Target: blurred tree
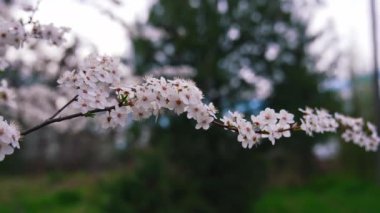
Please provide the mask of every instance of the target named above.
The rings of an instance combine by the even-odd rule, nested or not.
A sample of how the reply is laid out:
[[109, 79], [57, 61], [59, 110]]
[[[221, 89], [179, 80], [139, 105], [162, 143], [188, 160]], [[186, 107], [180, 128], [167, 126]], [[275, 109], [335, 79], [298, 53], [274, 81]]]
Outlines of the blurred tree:
[[[379, 81], [379, 73], [378, 52], [378, 45], [377, 18], [376, 1], [374, 0], [370, 0], [371, 17], [372, 25], [372, 36], [373, 52], [372, 56], [373, 56], [373, 82], [374, 104], [374, 109], [375, 123], [379, 128], [380, 124], [380, 115], [379, 110], [380, 106]], [[377, 183], [380, 184], [380, 151], [378, 151], [377, 160], [376, 159], [377, 169]]]
[[[236, 0], [195, 0], [183, 1], [161, 0], [154, 5], [151, 11], [148, 23], [137, 27], [137, 33], [133, 40], [136, 70], [141, 74], [146, 74], [149, 70], [165, 66], [189, 65], [198, 72], [194, 79], [205, 94], [206, 98], [213, 102], [223, 112], [229, 109], [237, 109], [250, 114], [265, 106], [278, 107], [294, 111], [303, 106], [321, 106], [336, 110], [336, 97], [322, 85], [328, 73], [317, 68], [316, 63], [321, 55], [313, 56], [309, 51], [310, 45], [322, 35], [308, 35], [308, 20], [297, 11], [307, 12], [308, 6], [302, 6], [292, 1]], [[277, 156], [265, 152], [270, 145], [265, 145], [253, 150], [243, 150], [236, 141], [234, 134], [228, 134], [216, 128], [203, 133], [196, 132], [188, 121], [178, 118], [159, 117], [157, 126], [153, 128], [152, 143], [158, 151], [164, 153], [165, 162], [170, 164], [170, 169], [181, 175], [183, 179], [194, 187], [195, 192], [208, 207], [198, 207], [204, 211], [233, 212], [246, 212], [251, 202], [259, 193], [268, 174], [263, 153], [267, 156]], [[295, 165], [292, 169], [306, 176], [312, 172], [311, 140], [298, 135], [290, 144], [281, 142], [283, 149], [276, 148], [277, 152], [284, 149], [291, 160], [286, 162], [281, 156], [274, 163], [283, 167]], [[274, 88], [272, 96], [266, 101], [252, 100], [253, 89], [241, 79], [239, 72], [244, 69], [272, 80]], [[182, 190], [175, 199], [186, 199], [186, 190]], [[274, 173], [273, 177], [280, 178]]]

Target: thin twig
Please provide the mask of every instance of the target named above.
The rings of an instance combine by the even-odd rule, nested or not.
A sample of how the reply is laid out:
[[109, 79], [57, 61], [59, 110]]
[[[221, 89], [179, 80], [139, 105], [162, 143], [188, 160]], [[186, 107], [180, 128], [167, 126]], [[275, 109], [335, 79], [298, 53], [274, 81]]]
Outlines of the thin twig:
[[66, 108], [72, 103], [77, 100], [78, 96], [77, 94], [76, 96], [67, 103], [62, 107], [55, 113], [49, 118], [46, 120], [51, 120], [53, 119]]
[[29, 18], [28, 24], [31, 24], [33, 21], [33, 19], [37, 10], [39, 9], [40, 4], [42, 0], [38, 0], [34, 8], [30, 17]]

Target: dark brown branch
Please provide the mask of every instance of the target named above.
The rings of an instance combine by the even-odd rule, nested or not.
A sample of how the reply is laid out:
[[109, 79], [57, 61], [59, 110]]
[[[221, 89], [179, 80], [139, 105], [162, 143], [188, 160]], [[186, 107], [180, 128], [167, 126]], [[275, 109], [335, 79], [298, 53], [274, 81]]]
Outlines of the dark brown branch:
[[238, 133], [238, 129], [237, 128], [233, 126], [229, 126], [225, 125], [221, 122], [218, 120], [214, 120], [212, 123], [220, 127], [231, 130]]
[[77, 94], [76, 96], [67, 103], [54, 114], [48, 119], [46, 120], [51, 120], [53, 119], [66, 108], [72, 103], [77, 100], [78, 96]]
[[[114, 105], [113, 107], [109, 107], [102, 109], [96, 109], [89, 111], [86, 113], [77, 113], [62, 117], [56, 118], [53, 116], [53, 119], [49, 119], [42, 123], [23, 132], [20, 134], [23, 136], [27, 135], [42, 128], [51, 124], [63, 121], [68, 120], [79, 117], [91, 116], [91, 115], [96, 113], [110, 111], [116, 108], [115, 107]], [[237, 133], [239, 132], [238, 128], [234, 126], [228, 126], [218, 120], [214, 120], [212, 123], [219, 127], [223, 128], [228, 129]], [[280, 130], [280, 132], [296, 130], [299, 130], [299, 126], [295, 123], [289, 128]], [[268, 134], [268, 132], [259, 130], [255, 133], [262, 134]], [[76, 99], [76, 97], [73, 99], [61, 109], [61, 111], [67, 106]]]
[[89, 111], [86, 113], [77, 113], [62, 117], [51, 119], [49, 119], [42, 123], [23, 132], [20, 134], [23, 136], [27, 135], [33, 132], [51, 124], [67, 120], [73, 119], [73, 118], [89, 116], [96, 113], [109, 111], [115, 108], [115, 106], [111, 107], [109, 107], [102, 109], [97, 109]]
[[[237, 133], [239, 133], [239, 131], [237, 127], [233, 126], [229, 126], [224, 124], [220, 121], [218, 120], [213, 120], [215, 121], [211, 122], [217, 126], [227, 129], [228, 129]], [[300, 128], [297, 123], [294, 123], [291, 127], [286, 129], [282, 129], [278, 130], [279, 132], [294, 131], [300, 130]], [[260, 130], [257, 130], [256, 133], [265, 135], [270, 134], [266, 131]]]

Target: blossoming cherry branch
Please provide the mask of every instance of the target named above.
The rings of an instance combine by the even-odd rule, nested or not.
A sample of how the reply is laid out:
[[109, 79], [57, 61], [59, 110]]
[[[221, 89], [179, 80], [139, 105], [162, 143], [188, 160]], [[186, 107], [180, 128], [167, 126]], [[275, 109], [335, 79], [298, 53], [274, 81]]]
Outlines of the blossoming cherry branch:
[[[4, 159], [6, 155], [12, 154], [16, 148], [20, 148], [20, 138], [52, 124], [80, 117], [94, 117], [103, 128], [114, 128], [125, 125], [128, 118], [138, 121], [153, 116], [158, 116], [166, 111], [172, 111], [178, 115], [186, 113], [187, 118], [196, 121], [195, 129], [208, 130], [211, 124], [233, 132], [237, 135], [237, 141], [241, 143], [243, 148], [250, 148], [267, 138], [274, 145], [277, 140], [283, 137], [290, 137], [293, 131], [302, 131], [311, 136], [316, 133], [341, 132], [341, 136], [344, 141], [356, 144], [368, 151], [376, 151], [380, 142], [376, 127], [372, 123], [364, 121], [360, 118], [352, 118], [338, 113], [330, 114], [327, 110], [307, 108], [299, 110], [304, 114], [299, 121], [295, 121], [294, 115], [283, 109], [278, 112], [267, 107], [257, 115], [251, 115], [250, 119], [245, 119], [242, 113], [230, 111], [221, 118], [217, 118], [217, 111], [212, 103], [205, 104], [202, 91], [192, 81], [181, 79], [171, 79], [148, 77], [141, 79], [131, 76], [127, 76], [122, 72], [119, 60], [105, 56], [91, 55], [82, 62], [77, 70], [65, 72], [57, 82], [73, 98], [56, 112], [43, 122], [27, 130], [21, 132], [14, 123], [10, 123], [0, 116], [0, 162]], [[64, 34], [69, 30], [65, 28], [58, 28], [51, 25], [43, 25], [33, 20], [34, 10], [28, 22], [5, 19], [0, 13], [0, 48], [12, 47], [19, 48], [27, 41], [31, 39], [45, 40], [52, 45], [60, 45], [65, 41]], [[2, 81], [0, 87], [0, 105], [4, 102], [9, 105], [13, 105], [10, 101], [15, 94], [8, 88], [7, 82]], [[73, 114], [59, 116], [67, 107], [77, 111]], [[10, 64], [0, 57], [0, 70], [4, 69]], [[247, 81], [247, 73], [243, 73]]]
[[[212, 103], [207, 104], [203, 103], [203, 93], [192, 81], [180, 79], [169, 80], [162, 78], [145, 77], [141, 82], [127, 83], [119, 69], [119, 61], [110, 57], [92, 55], [84, 61], [79, 70], [64, 73], [58, 82], [61, 86], [76, 96], [44, 122], [20, 134], [25, 136], [50, 124], [80, 117], [94, 116], [103, 128], [114, 128], [118, 126], [124, 126], [128, 117], [132, 117], [136, 121], [145, 119], [151, 116], [158, 116], [166, 110], [172, 111], [178, 115], [186, 113], [188, 119], [196, 120], [195, 128], [207, 130], [211, 124], [235, 132], [243, 148], [251, 148], [266, 138], [274, 145], [277, 140], [283, 137], [290, 137], [292, 131], [302, 131], [311, 136], [315, 133], [336, 132], [342, 130], [342, 139], [347, 142], [351, 142], [365, 148], [368, 152], [377, 150], [380, 140], [375, 126], [369, 122], [365, 123], [361, 118], [353, 118], [336, 113], [333, 115], [323, 109], [299, 109], [304, 114], [298, 123], [294, 119], [294, 115], [283, 109], [278, 112], [268, 107], [257, 115], [252, 115], [248, 121], [241, 113], [230, 111], [219, 120], [216, 115], [217, 111]], [[0, 138], [0, 158], [12, 153], [14, 148], [19, 148], [18, 140], [21, 136], [14, 124], [9, 124], [1, 119]], [[61, 117], [55, 117], [69, 106], [81, 112]]]

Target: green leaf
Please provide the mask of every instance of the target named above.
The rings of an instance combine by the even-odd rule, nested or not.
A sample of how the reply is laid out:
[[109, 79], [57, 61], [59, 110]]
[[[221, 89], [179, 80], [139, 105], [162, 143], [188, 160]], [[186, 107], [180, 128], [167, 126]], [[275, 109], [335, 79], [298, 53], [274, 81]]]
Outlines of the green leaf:
[[86, 117], [94, 118], [95, 117], [95, 113], [89, 112], [88, 112], [83, 115]]

